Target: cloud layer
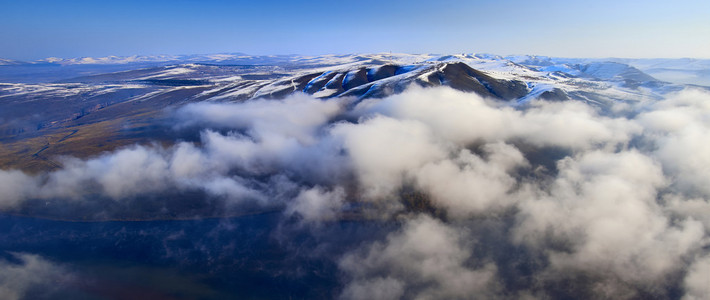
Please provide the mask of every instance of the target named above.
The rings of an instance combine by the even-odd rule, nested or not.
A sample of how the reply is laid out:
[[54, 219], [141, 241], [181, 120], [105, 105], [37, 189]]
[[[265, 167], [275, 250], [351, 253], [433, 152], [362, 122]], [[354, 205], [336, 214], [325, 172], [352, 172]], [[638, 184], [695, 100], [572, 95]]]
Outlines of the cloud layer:
[[343, 278], [342, 299], [467, 298], [474, 294], [502, 298], [541, 298], [575, 296], [586, 298], [670, 297], [679, 288], [686, 299], [699, 299], [706, 294], [710, 209], [710, 94], [690, 89], [657, 101], [641, 100], [604, 109], [577, 101], [553, 102], [536, 101], [517, 108], [446, 88], [427, 89], [413, 88], [399, 95], [359, 102], [349, 99], [323, 101], [298, 94], [283, 100], [253, 100], [236, 104], [195, 103], [175, 111], [175, 129], [196, 128], [202, 131], [199, 143], [177, 142], [172, 147], [134, 146], [86, 160], [65, 158], [63, 169], [34, 176], [11, 170], [0, 170], [0, 209], [14, 209], [32, 201], [63, 199], [64, 203], [86, 203], [97, 197], [119, 203], [155, 194], [197, 191], [204, 194], [203, 205], [217, 205], [224, 211], [238, 211], [246, 206], [283, 210], [284, 219], [294, 219], [315, 232], [323, 224], [354, 216], [361, 220], [375, 219], [394, 220], [401, 225], [382, 239], [366, 241], [337, 259]]

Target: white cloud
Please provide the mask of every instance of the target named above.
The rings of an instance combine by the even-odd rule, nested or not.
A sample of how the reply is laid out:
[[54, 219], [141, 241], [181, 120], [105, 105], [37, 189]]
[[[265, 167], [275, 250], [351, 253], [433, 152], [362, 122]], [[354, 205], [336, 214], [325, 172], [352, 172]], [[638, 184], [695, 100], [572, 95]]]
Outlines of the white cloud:
[[684, 285], [687, 290], [682, 300], [697, 300], [706, 299], [709, 294], [710, 296], [710, 286], [708, 283], [710, 280], [710, 256], [706, 256], [697, 260], [690, 266], [689, 271], [684, 281]]
[[8, 170], [10, 171], [0, 170], [0, 208], [7, 208], [16, 206], [22, 201], [32, 196], [33, 192], [37, 187], [38, 184], [36, 179], [18, 170]]
[[379, 198], [389, 196], [402, 185], [403, 176], [412, 170], [416, 170], [429, 161], [443, 159], [447, 153], [435, 143], [431, 132], [426, 125], [416, 121], [399, 120], [381, 116], [376, 116], [356, 124], [337, 124], [331, 131], [334, 136], [342, 140], [343, 146], [352, 162], [353, 167], [358, 176], [359, 181], [365, 190], [363, 195], [367, 198]]
[[316, 222], [328, 220], [335, 220], [345, 200], [345, 190], [341, 187], [337, 187], [329, 191], [321, 187], [317, 186], [312, 188], [302, 190], [294, 199], [290, 201], [289, 206], [286, 211], [287, 215], [297, 213], [307, 222]]
[[[567, 158], [559, 162], [560, 174], [549, 189], [520, 204], [519, 224], [516, 228], [516, 239], [548, 253], [553, 268], [562, 275], [567, 270], [590, 272], [614, 277], [620, 280], [619, 284], [639, 284], [651, 282], [663, 282], [664, 276], [681, 268], [683, 259], [700, 247], [704, 232], [701, 223], [690, 219], [672, 225], [657, 201], [658, 190], [666, 185], [666, 181], [659, 165], [650, 158], [636, 151], [613, 153], [595, 151], [573, 158]], [[564, 249], [554, 250], [550, 242], [567, 245]]]
[[343, 297], [354, 299], [363, 299], [369, 296], [381, 294], [388, 296], [397, 296], [404, 288], [406, 298], [419, 299], [464, 299], [474, 295], [485, 296], [495, 285], [495, 266], [489, 263], [479, 268], [468, 267], [468, 261], [472, 255], [470, 248], [461, 231], [447, 226], [439, 221], [426, 216], [419, 216], [408, 221], [400, 232], [391, 233], [384, 242], [376, 242], [348, 254], [340, 261], [340, 265], [353, 279], [346, 287]]
[[337, 99], [330, 101], [323, 101], [304, 94], [295, 94], [283, 100], [252, 100], [237, 104], [200, 103], [190, 104], [180, 109], [177, 114], [184, 126], [191, 124], [224, 127], [248, 131], [255, 139], [260, 140], [268, 139], [270, 135], [293, 138], [302, 143], [314, 143], [314, 135], [316, 130], [330, 119], [340, 113], [346, 103], [343, 99]]
[[638, 122], [646, 129], [645, 136], [652, 141], [656, 148], [653, 155], [659, 159], [663, 165], [665, 171], [675, 178], [674, 185], [681, 191], [690, 195], [710, 197], [710, 187], [705, 179], [710, 177], [710, 124], [710, 95], [696, 90], [688, 90], [674, 95], [667, 99], [653, 103], [648, 109], [637, 117]]
[[355, 112], [362, 114], [380, 113], [397, 119], [414, 120], [427, 124], [437, 137], [441, 137], [445, 141], [464, 145], [479, 141], [496, 141], [520, 139], [539, 146], [559, 146], [577, 149], [587, 149], [594, 146], [627, 142], [634, 133], [640, 132], [640, 127], [624, 118], [611, 118], [600, 116], [594, 108], [583, 103], [575, 101], [555, 102], [537, 102], [523, 111], [517, 110], [512, 107], [486, 100], [477, 95], [444, 88], [428, 89], [413, 87], [410, 91], [383, 99], [364, 101], [355, 108]]
[[[499, 236], [484, 237], [543, 261], [529, 268], [532, 283], [511, 286], [509, 295], [551, 297], [558, 282], [580, 278], [570, 290], [598, 297], [630, 298], [648, 295], [663, 297], [666, 285], [680, 282], [685, 273], [685, 292], [689, 300], [705, 291], [699, 283], [706, 274], [710, 217], [710, 95], [697, 91], [680, 92], [660, 101], [642, 101], [605, 113], [580, 101], [536, 102], [518, 109], [447, 88], [425, 89], [415, 88], [395, 96], [363, 102], [346, 112], [347, 100], [323, 101], [299, 94], [281, 101], [257, 100], [234, 104], [191, 104], [177, 112], [182, 126], [200, 126], [202, 132], [200, 144], [181, 142], [172, 147], [134, 146], [85, 160], [67, 159], [63, 169], [35, 176], [16, 171], [0, 171], [0, 207], [13, 208], [29, 199], [69, 198], [88, 200], [98, 194], [116, 200], [169, 190], [199, 190], [233, 205], [248, 201], [262, 205], [282, 205], [286, 216], [298, 215], [307, 224], [338, 219], [347, 199], [355, 207], [374, 207], [381, 216], [403, 222], [402, 227], [381, 241], [365, 241], [362, 247], [347, 252], [338, 265], [349, 276], [342, 298], [465, 298], [476, 292], [487, 296], [500, 290], [502, 267], [502, 253], [472, 251], [482, 235], [466, 225], [489, 218], [500, 220]], [[446, 212], [441, 221], [419, 211], [407, 210], [399, 194], [404, 188], [417, 190], [435, 210]]]
[[433, 202], [437, 205], [446, 208], [450, 215], [460, 217], [466, 217], [472, 214], [488, 212], [492, 209], [507, 207], [515, 202], [510, 194], [516, 183], [516, 179], [509, 174], [514, 168], [526, 166], [527, 162], [520, 152], [515, 148], [506, 144], [499, 143], [495, 144], [487, 144], [483, 148], [489, 159], [484, 159], [472, 153], [468, 150], [461, 150], [455, 158], [450, 160], [443, 160], [426, 164], [416, 172], [415, 176], [417, 184], [421, 189], [430, 193]]

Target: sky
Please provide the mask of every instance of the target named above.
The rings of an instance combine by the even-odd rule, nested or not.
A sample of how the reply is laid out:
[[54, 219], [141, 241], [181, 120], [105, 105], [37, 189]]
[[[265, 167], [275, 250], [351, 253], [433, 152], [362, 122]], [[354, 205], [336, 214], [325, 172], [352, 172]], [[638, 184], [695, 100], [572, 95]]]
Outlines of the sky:
[[611, 0], [589, 1], [524, 1], [518, 0], [484, 1], [363, 0], [357, 1], [223, 1], [205, 0], [139, 1], [135, 0], [79, 1], [0, 0], [0, 58], [32, 60], [50, 57], [81, 57], [85, 56], [179, 54], [244, 53], [257, 55], [284, 54], [310, 55], [387, 52], [448, 54], [455, 53], [489, 53], [502, 55], [531, 54], [568, 57], [662, 57], [666, 58], [685, 57], [710, 58], [710, 0], [657, 1], [627, 1]]

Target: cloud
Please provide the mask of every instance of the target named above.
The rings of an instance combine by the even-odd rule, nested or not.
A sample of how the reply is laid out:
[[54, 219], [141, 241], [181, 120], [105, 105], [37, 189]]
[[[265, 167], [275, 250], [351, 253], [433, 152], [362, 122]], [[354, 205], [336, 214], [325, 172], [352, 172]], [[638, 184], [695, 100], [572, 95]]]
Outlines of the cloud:
[[547, 253], [553, 270], [559, 274], [565, 274], [566, 270], [591, 273], [601, 276], [617, 278], [619, 284], [637, 286], [654, 282], [658, 284], [665, 282], [665, 277], [682, 267], [683, 260], [701, 247], [704, 234], [703, 226], [695, 220], [687, 219], [673, 224], [657, 202], [657, 193], [666, 183], [659, 165], [648, 157], [635, 151], [613, 153], [594, 151], [575, 158], [568, 158], [559, 162], [559, 175], [549, 189], [520, 204], [519, 223], [516, 227], [516, 239]]
[[352, 162], [353, 167], [364, 190], [364, 197], [374, 199], [390, 196], [402, 185], [403, 176], [412, 170], [416, 170], [428, 162], [445, 158], [447, 153], [434, 141], [434, 137], [431, 131], [425, 124], [416, 121], [400, 120], [382, 116], [375, 116], [356, 124], [337, 124], [331, 131], [332, 135], [342, 140], [343, 148]]
[[316, 158], [308, 156], [308, 144], [314, 143], [317, 127], [325, 124], [329, 117], [338, 111], [342, 105], [337, 102], [326, 102], [297, 95], [284, 101], [249, 102], [238, 105], [214, 104], [198, 104], [185, 107], [176, 113], [182, 118], [193, 117], [190, 122], [211, 123], [236, 129], [242, 129], [243, 133], [233, 131], [222, 134], [208, 128], [201, 133], [201, 146], [185, 142], [179, 142], [167, 149], [157, 145], [145, 146], [136, 145], [84, 160], [65, 157], [62, 161], [63, 167], [59, 170], [35, 177], [16, 171], [1, 171], [7, 184], [0, 187], [7, 191], [4, 201], [7, 205], [16, 204], [29, 198], [60, 198], [81, 199], [95, 195], [102, 195], [117, 200], [178, 188], [197, 188], [218, 196], [229, 194], [235, 199], [240, 195], [261, 198], [256, 191], [251, 191], [243, 179], [232, 173], [237, 172], [250, 176], [261, 176], [275, 173], [286, 164], [298, 164], [293, 156], [312, 162]]
[[273, 136], [287, 137], [295, 139], [302, 143], [314, 143], [314, 134], [316, 130], [330, 119], [341, 113], [348, 99], [335, 99], [331, 101], [323, 101], [304, 94], [297, 93], [282, 100], [251, 100], [238, 104], [210, 103], [198, 103], [190, 104], [178, 110], [176, 116], [180, 122], [179, 127], [189, 126], [220, 127], [247, 131], [249, 135], [258, 140], [267, 140]]
[[538, 101], [523, 110], [518, 110], [513, 107], [484, 99], [477, 95], [444, 88], [438, 89], [427, 89], [412, 87], [411, 91], [382, 99], [375, 99], [362, 102], [353, 110], [357, 113], [366, 115], [376, 113], [390, 116], [397, 119], [416, 120], [427, 124], [436, 136], [446, 141], [462, 145], [483, 141], [491, 142], [518, 139], [523, 140], [538, 146], [560, 146], [575, 149], [586, 149], [604, 144], [625, 143], [634, 134], [640, 132], [640, 127], [624, 118], [611, 118], [600, 115], [596, 109], [579, 101], [549, 102]]
[[47, 182], [40, 193], [45, 197], [78, 197], [88, 189], [95, 187], [103, 194], [114, 199], [124, 198], [135, 194], [159, 191], [165, 189], [169, 174], [168, 169], [169, 165], [159, 147], [145, 148], [147, 147], [134, 146], [89, 160], [66, 159], [63, 164], [63, 168], [50, 174]]
[[451, 216], [466, 217], [474, 214], [488, 212], [497, 208], [505, 208], [513, 204], [513, 197], [509, 194], [514, 188], [517, 182], [511, 174], [514, 169], [527, 166], [527, 162], [520, 151], [514, 147], [503, 143], [487, 144], [482, 147], [487, 159], [481, 157], [472, 153], [468, 150], [462, 150], [453, 158], [429, 163], [420, 168], [415, 175], [417, 186], [431, 195], [433, 203], [446, 209]]
[[32, 293], [33, 297], [49, 298], [58, 289], [60, 285], [65, 284], [71, 280], [73, 275], [63, 267], [47, 260], [37, 255], [22, 253], [10, 253], [11, 260], [0, 260], [0, 295], [2, 295], [2, 299], [13, 300], [26, 299], [28, 293]]
[[461, 299], [476, 295], [483, 296], [494, 283], [495, 266], [487, 263], [478, 268], [469, 266], [469, 260], [472, 256], [468, 243], [461, 232], [427, 216], [419, 216], [407, 221], [400, 232], [390, 233], [384, 242], [377, 242], [345, 255], [340, 262], [340, 267], [353, 278], [341, 296], [348, 299], [363, 299], [373, 296], [381, 296], [391, 299], [397, 299], [401, 297], [421, 299]]
[[336, 261], [344, 276], [341, 297], [349, 299], [370, 298], [466, 298], [474, 293], [486, 297], [568, 297], [609, 298], [669, 297], [681, 289], [689, 300], [703, 294], [702, 277], [706, 275], [710, 226], [710, 156], [710, 94], [692, 89], [668, 95], [666, 99], [631, 102], [607, 111], [575, 100], [559, 102], [534, 101], [518, 107], [446, 88], [413, 88], [394, 96], [355, 103], [352, 98], [325, 101], [298, 94], [282, 100], [255, 100], [230, 104], [208, 103], [191, 104], [175, 111], [176, 129], [195, 128], [201, 131], [199, 142], [176, 141], [173, 146], [133, 146], [84, 160], [65, 158], [61, 170], [32, 176], [18, 171], [0, 171], [0, 205], [7, 210], [38, 199], [89, 202], [99, 196], [118, 203], [151, 194], [201, 192], [203, 204], [237, 211], [245, 203], [265, 209], [282, 208], [284, 223], [296, 219], [315, 235], [324, 230], [326, 222], [338, 222], [344, 214], [363, 216], [361, 222], [391, 221], [399, 225], [383, 228], [382, 238], [359, 240]]
[[329, 191], [317, 186], [312, 188], [303, 190], [290, 202], [286, 212], [288, 214], [298, 214], [307, 222], [317, 222], [327, 220], [335, 220], [341, 210], [342, 205], [344, 204], [345, 192], [342, 187], [337, 187]]
[[673, 95], [665, 100], [653, 103], [635, 118], [645, 128], [645, 135], [655, 147], [651, 153], [662, 162], [665, 171], [671, 176], [677, 178], [673, 184], [677, 189], [690, 195], [710, 197], [710, 188], [704, 179], [710, 175], [710, 150], [710, 107], [708, 94], [695, 90], [689, 90]]
[[687, 291], [683, 299], [688, 300], [703, 299], [710, 294], [710, 285], [708, 285], [708, 278], [710, 278], [710, 256], [705, 256], [696, 261], [693, 265], [690, 266], [689, 271], [684, 281], [684, 285]]
[[33, 191], [37, 185], [36, 179], [18, 170], [0, 170], [0, 196], [0, 208], [6, 208], [15, 206], [32, 195]]

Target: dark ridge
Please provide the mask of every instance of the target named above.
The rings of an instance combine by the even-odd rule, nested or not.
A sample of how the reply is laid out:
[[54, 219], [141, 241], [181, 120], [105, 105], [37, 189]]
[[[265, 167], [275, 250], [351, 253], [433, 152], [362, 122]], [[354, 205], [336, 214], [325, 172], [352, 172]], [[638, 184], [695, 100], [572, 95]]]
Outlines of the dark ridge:
[[553, 75], [557, 77], [564, 78], [576, 78], [576, 76], [572, 75], [571, 74], [559, 71], [555, 71], [550, 74]]
[[437, 86], [444, 85], [443, 78], [443, 73], [439, 72], [434, 72], [436, 73], [429, 74], [426, 79], [425, 81], [420, 79], [417, 79], [417, 83], [418, 83], [423, 86], [427, 87], [428, 86]]
[[369, 69], [368, 71], [367, 78], [369, 82], [371, 82], [394, 76], [400, 67], [395, 65], [388, 64], [375, 69]]
[[442, 84], [447, 85], [455, 89], [468, 92], [474, 92], [480, 95], [490, 97], [506, 100], [516, 99], [526, 95], [528, 91], [527, 85], [523, 82], [519, 81], [515, 81], [501, 80], [493, 78], [480, 71], [474, 69], [461, 61], [456, 63], [449, 63], [439, 71]]
[[383, 98], [395, 94], [403, 92], [406, 88], [412, 81], [402, 81], [400, 82], [393, 82], [379, 83], [375, 82], [359, 87], [350, 90], [340, 95], [341, 96], [354, 96], [358, 97], [362, 99], [371, 98]]
[[571, 99], [570, 98], [568, 94], [562, 90], [558, 88], [554, 88], [553, 90], [547, 91], [544, 92], [540, 94], [539, 98], [544, 100], [553, 101], [562, 101], [567, 100]]
[[380, 88], [370, 83], [396, 75], [401, 71], [408, 72], [398, 65], [389, 64], [376, 68], [367, 68], [363, 67], [355, 70], [349, 71], [334, 72], [330, 71], [322, 73], [307, 75], [314, 77], [305, 86], [303, 90], [306, 93], [313, 94], [323, 89], [333, 89], [338, 91], [333, 96], [356, 96], [361, 97], [367, 94], [373, 97], [372, 95], [380, 95], [384, 96], [389, 95], [375, 92]]
[[[323, 82], [328, 81], [324, 87], [339, 90], [334, 96], [353, 96], [361, 98], [376, 98], [388, 96], [402, 91], [412, 82], [424, 87], [448, 86], [455, 89], [467, 92], [474, 92], [482, 96], [505, 100], [512, 100], [525, 96], [529, 91], [525, 82], [496, 79], [463, 63], [443, 63], [435, 66], [440, 70], [426, 74], [426, 78], [409, 77], [397, 82], [376, 82], [392, 76], [403, 74], [415, 70], [406, 66], [388, 65], [377, 68], [360, 68], [349, 72], [327, 73], [322, 73], [307, 85], [304, 92], [312, 94], [322, 89]], [[434, 68], [426, 68], [418, 72], [430, 72]], [[340, 81], [341, 87], [337, 88]]]
[[338, 91], [337, 93], [340, 93], [344, 91], [343, 86], [344, 73], [337, 73], [331, 80], [326, 83], [325, 88], [328, 89], [334, 89]]
[[365, 95], [371, 90], [376, 90], [378, 89], [375, 85], [369, 84], [365, 84], [367, 85], [361, 85], [354, 88], [348, 90], [337, 96], [342, 97], [348, 96], [352, 96], [360, 98], [365, 98]]
[[489, 97], [493, 96], [491, 94], [481, 82], [471, 75], [475, 70], [472, 69], [467, 65], [460, 63], [455, 63], [451, 64], [447, 63], [439, 70], [428, 75], [425, 80], [417, 79], [416, 82], [422, 86], [427, 87], [441, 86], [444, 85], [459, 90], [467, 92], [474, 92], [480, 95]]
[[303, 91], [309, 94], [313, 94], [325, 87], [328, 82], [335, 76], [339, 73], [332, 72], [328, 71], [330, 72], [325, 72], [316, 77], [309, 82], [306, 86]]
[[454, 58], [454, 56], [450, 55], [447, 55], [443, 56], [437, 59], [437, 61], [442, 62], [447, 60], [450, 59]]
[[367, 76], [367, 69], [363, 67], [355, 71], [351, 71], [344, 74], [343, 85], [343, 89], [346, 91], [356, 87], [360, 86], [369, 82]]
[[310, 81], [318, 76], [319, 74], [315, 73], [317, 74], [311, 74], [305, 75], [298, 77], [292, 81], [296, 86], [298, 90], [303, 90]]

